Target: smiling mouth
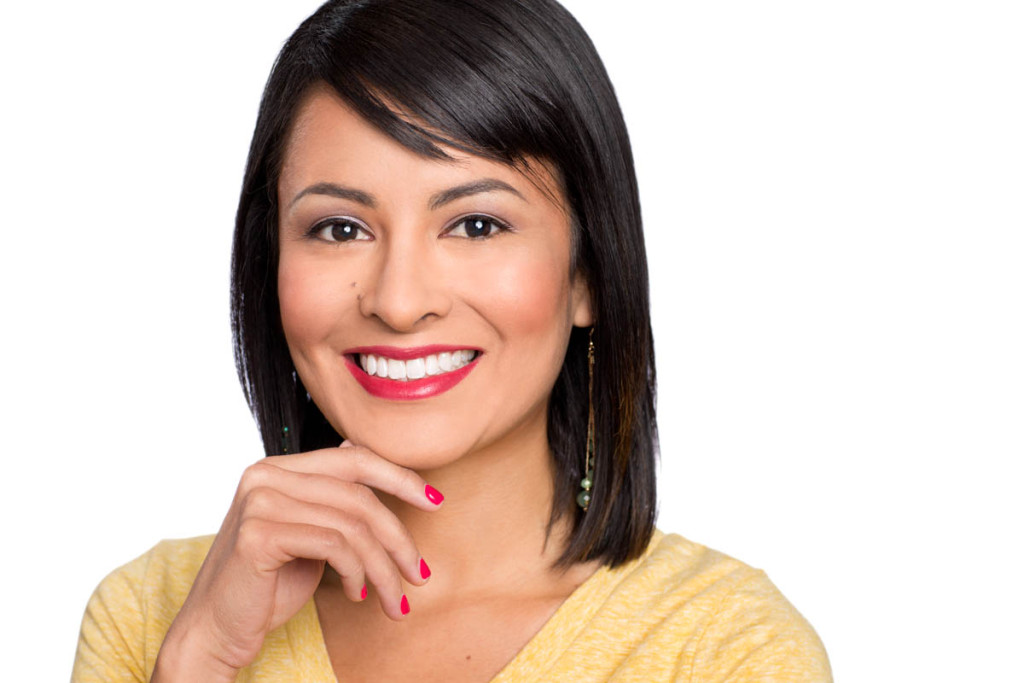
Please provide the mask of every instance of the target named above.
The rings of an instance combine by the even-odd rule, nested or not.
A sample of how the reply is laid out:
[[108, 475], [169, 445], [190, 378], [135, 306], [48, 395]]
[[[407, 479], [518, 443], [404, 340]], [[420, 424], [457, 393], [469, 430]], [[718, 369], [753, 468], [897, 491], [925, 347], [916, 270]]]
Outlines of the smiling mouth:
[[351, 358], [367, 375], [400, 382], [405, 382], [443, 375], [462, 369], [476, 359], [480, 352], [470, 349], [463, 349], [449, 352], [442, 352], [404, 360], [395, 359], [380, 355], [365, 353], [352, 354]]

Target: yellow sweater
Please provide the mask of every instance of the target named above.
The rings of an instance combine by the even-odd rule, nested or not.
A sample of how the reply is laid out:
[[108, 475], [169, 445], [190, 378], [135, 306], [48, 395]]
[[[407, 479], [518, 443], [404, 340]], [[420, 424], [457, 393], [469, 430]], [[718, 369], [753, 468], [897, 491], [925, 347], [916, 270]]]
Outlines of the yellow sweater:
[[[494, 679], [493, 683], [520, 681], [623, 682], [832, 681], [826, 653], [815, 632], [761, 571], [680, 537], [657, 532], [644, 556], [616, 570], [601, 568], [565, 601], [538, 633]], [[163, 542], [103, 580], [88, 603], [81, 630], [72, 677], [73, 683], [149, 681], [163, 638], [188, 593], [213, 537]], [[238, 676], [238, 681], [336, 681], [324, 643], [314, 603], [311, 599], [289, 622], [268, 635], [258, 658]]]

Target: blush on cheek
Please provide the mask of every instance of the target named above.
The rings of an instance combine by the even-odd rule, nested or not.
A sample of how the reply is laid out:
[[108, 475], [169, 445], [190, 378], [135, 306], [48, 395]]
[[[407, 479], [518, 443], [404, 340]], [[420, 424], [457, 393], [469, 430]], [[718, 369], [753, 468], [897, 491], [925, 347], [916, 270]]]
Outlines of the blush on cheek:
[[490, 310], [501, 311], [502, 320], [514, 321], [514, 330], [507, 330], [512, 334], [529, 336], [538, 332], [549, 333], [558, 328], [559, 318], [565, 316], [569, 296], [568, 265], [559, 263], [551, 259], [533, 259], [504, 263], [490, 270], [487, 280], [490, 284], [485, 290], [489, 300], [486, 305]]
[[290, 344], [320, 339], [329, 334], [337, 317], [338, 298], [342, 296], [354, 299], [355, 295], [352, 289], [343, 290], [337, 287], [337, 283], [319, 276], [315, 270], [286, 266], [284, 262], [278, 272], [278, 295], [283, 329]]

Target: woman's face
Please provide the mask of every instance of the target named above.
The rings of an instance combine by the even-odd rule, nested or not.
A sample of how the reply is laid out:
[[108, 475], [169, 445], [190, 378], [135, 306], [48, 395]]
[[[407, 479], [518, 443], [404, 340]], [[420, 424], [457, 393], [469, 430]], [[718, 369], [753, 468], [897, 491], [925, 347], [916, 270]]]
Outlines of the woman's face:
[[531, 178], [505, 165], [448, 149], [455, 161], [427, 159], [398, 144], [354, 113], [326, 87], [310, 93], [300, 110], [288, 142], [278, 190], [280, 237], [279, 292], [283, 329], [298, 373], [317, 406], [340, 433], [398, 463], [426, 471], [507, 439], [534, 441], [545, 434], [549, 394], [562, 365], [571, 327], [591, 325], [589, 298], [583, 279], [570, 277], [570, 225], [564, 199], [553, 176], [539, 164]]

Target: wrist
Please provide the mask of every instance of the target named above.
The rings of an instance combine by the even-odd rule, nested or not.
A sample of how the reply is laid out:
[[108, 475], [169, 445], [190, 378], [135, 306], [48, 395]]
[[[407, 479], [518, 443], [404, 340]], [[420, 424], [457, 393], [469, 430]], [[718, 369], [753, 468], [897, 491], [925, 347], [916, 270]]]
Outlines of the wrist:
[[196, 630], [185, 627], [176, 629], [173, 623], [160, 648], [154, 668], [150, 683], [172, 683], [192, 681], [201, 681], [213, 683], [223, 682], [228, 683], [234, 682], [239, 669], [230, 665], [208, 650], [209, 642], [198, 635]]

